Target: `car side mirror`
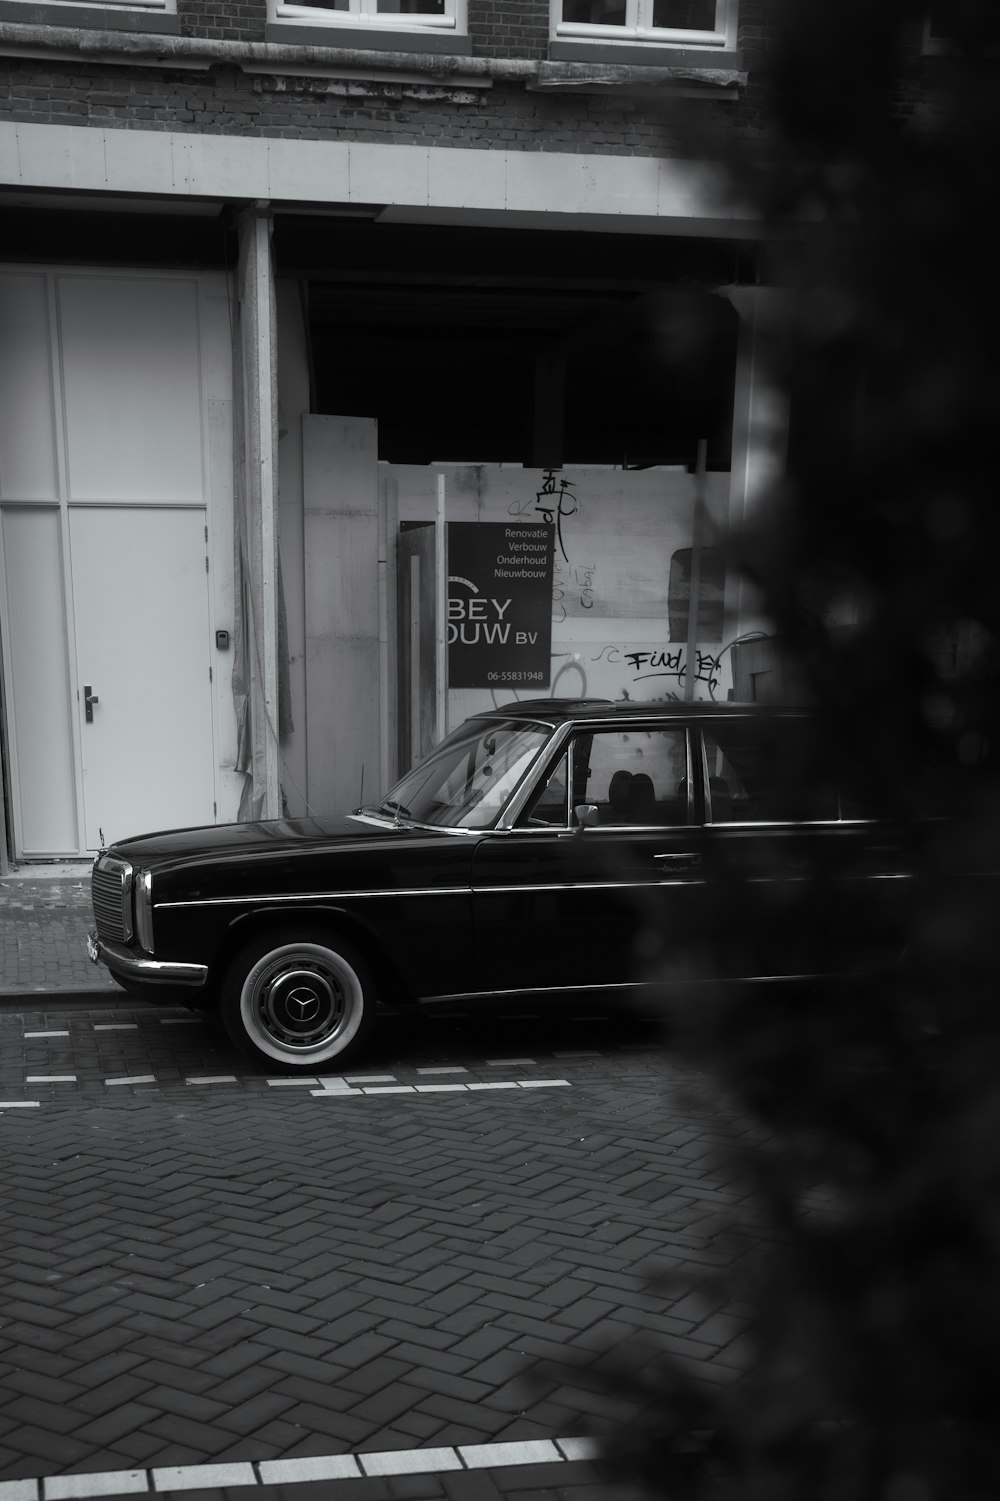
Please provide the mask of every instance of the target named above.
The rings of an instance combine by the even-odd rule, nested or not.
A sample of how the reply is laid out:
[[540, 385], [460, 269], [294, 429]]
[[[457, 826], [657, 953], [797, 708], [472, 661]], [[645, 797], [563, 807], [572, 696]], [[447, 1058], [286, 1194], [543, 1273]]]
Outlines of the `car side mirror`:
[[576, 821], [577, 831], [582, 833], [584, 829], [596, 826], [599, 818], [599, 811], [597, 805], [584, 803], [574, 806], [574, 814]]

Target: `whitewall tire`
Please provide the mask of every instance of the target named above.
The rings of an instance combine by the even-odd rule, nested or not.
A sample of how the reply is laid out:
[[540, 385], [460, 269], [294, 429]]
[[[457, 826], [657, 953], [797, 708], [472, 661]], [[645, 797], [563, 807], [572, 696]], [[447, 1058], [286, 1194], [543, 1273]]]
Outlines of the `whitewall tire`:
[[375, 986], [365, 958], [348, 942], [314, 935], [298, 937], [285, 933], [266, 936], [247, 946], [229, 967], [221, 992], [221, 1017], [228, 1034], [240, 1048], [270, 1066], [289, 1071], [315, 1072], [321, 1066], [355, 1057], [369, 1037], [375, 1018]]

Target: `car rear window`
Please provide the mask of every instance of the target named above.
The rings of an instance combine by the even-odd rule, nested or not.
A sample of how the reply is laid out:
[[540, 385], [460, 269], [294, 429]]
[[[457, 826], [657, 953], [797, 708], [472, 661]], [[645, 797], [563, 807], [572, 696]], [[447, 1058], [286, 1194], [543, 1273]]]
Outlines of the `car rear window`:
[[769, 718], [734, 718], [703, 727], [707, 777], [707, 816], [712, 823], [776, 823], [832, 821], [840, 817], [838, 790], [834, 778], [827, 774], [815, 724], [805, 717], [779, 717]]

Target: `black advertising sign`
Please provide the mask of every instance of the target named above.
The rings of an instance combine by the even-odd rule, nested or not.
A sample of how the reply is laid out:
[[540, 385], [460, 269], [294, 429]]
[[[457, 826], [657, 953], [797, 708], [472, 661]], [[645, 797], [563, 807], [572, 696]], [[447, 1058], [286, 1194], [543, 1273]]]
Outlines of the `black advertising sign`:
[[552, 592], [553, 584], [553, 529], [545, 524], [449, 522], [447, 533], [448, 567], [447, 637], [449, 686], [454, 688], [547, 687], [550, 681]]

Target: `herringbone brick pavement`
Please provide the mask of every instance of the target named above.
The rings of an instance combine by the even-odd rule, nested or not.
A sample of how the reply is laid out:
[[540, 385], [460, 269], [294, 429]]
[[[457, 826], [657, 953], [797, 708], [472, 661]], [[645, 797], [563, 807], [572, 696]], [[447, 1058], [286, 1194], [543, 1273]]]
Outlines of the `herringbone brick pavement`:
[[[744, 1362], [742, 1310], [701, 1294], [651, 1285], [651, 1272], [699, 1273], [737, 1261], [756, 1232], [748, 1206], [718, 1168], [715, 1149], [739, 1131], [721, 1115], [712, 1131], [694, 1123], [680, 1075], [649, 1053], [615, 1065], [583, 1064], [571, 1090], [315, 1103], [278, 1090], [192, 1096], [182, 1082], [147, 1095], [82, 1089], [69, 1101], [48, 1097], [43, 1112], [0, 1112], [0, 1478], [541, 1438], [601, 1430], [627, 1412], [598, 1374], [623, 1339], [634, 1368], [668, 1350], [713, 1380], [732, 1380]], [[485, 1475], [396, 1478], [383, 1494], [486, 1498], [492, 1481]], [[597, 1479], [561, 1472], [559, 1482], [580, 1497]], [[527, 1496], [553, 1483], [521, 1472], [514, 1483]], [[122, 1047], [122, 1066], [134, 1066], [127, 1044], [107, 1036], [101, 1047]]]
[[117, 989], [106, 968], [90, 963], [86, 950], [87, 931], [93, 924], [90, 891], [90, 869], [85, 863], [75, 866], [30, 868], [0, 877], [0, 997], [71, 993], [93, 998], [115, 995]]

